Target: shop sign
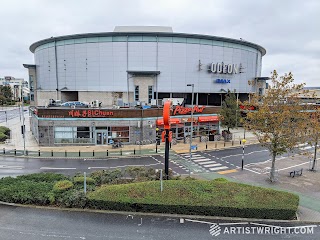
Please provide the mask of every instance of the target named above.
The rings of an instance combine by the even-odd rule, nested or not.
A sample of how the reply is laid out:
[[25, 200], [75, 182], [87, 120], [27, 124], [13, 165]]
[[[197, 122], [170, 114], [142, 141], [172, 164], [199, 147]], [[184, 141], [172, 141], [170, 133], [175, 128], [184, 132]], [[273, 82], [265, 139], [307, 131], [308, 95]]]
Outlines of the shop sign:
[[[211, 65], [209, 65], [209, 72], [213, 73], [222, 74], [236, 74], [240, 72], [239, 69], [241, 68], [237, 65], [239, 64], [225, 64], [222, 62], [220, 63], [211, 63]], [[241, 64], [240, 65], [241, 67]]]
[[[188, 107], [178, 106], [176, 106], [174, 110], [173, 115], [179, 114], [181, 115], [185, 115], [191, 113], [192, 109], [193, 108]], [[202, 113], [205, 108], [205, 106], [200, 107], [198, 106], [194, 106], [193, 109], [193, 113]]]
[[107, 117], [112, 116], [115, 114], [111, 111], [99, 110], [70, 110], [72, 111], [68, 111], [68, 116], [71, 117], [77, 117], [88, 118], [92, 118]]
[[215, 82], [218, 83], [231, 83], [231, 80], [229, 79], [216, 79]]

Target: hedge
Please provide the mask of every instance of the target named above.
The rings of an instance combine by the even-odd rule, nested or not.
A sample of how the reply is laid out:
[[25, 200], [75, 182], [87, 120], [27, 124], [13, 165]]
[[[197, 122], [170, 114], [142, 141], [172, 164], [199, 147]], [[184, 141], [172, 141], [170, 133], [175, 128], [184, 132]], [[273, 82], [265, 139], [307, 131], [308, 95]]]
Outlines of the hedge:
[[281, 219], [293, 219], [297, 210], [299, 201], [299, 197], [293, 194], [279, 191], [219, 180], [213, 181], [206, 181], [194, 180], [190, 181], [176, 180], [174, 181], [165, 181], [162, 194], [160, 191], [160, 183], [155, 181], [149, 182], [120, 185], [104, 186], [88, 194], [88, 206], [94, 208], [112, 210], [151, 212], [180, 214], [197, 215], [204, 215], [234, 217]]

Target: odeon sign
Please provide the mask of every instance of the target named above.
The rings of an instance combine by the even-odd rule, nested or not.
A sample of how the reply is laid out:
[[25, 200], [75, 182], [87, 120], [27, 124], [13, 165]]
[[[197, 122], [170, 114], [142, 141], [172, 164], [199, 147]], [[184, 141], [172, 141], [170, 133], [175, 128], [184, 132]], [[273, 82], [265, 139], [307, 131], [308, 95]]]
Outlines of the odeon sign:
[[238, 64], [225, 64], [222, 62], [220, 63], [211, 63], [211, 65], [209, 65], [209, 72], [213, 73], [224, 74], [236, 74], [240, 72], [240, 67], [241, 63], [238, 67]]

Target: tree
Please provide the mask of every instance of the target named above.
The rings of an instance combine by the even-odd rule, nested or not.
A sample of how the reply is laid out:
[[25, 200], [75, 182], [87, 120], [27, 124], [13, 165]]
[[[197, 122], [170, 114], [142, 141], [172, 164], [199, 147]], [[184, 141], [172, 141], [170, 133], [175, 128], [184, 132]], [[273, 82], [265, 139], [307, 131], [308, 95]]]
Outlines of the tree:
[[276, 156], [280, 155], [293, 149], [299, 142], [304, 135], [306, 113], [303, 111], [304, 106], [301, 104], [301, 100], [298, 96], [302, 89], [304, 84], [294, 84], [293, 76], [291, 72], [280, 77], [274, 69], [271, 78], [271, 83], [269, 88], [264, 95], [254, 94], [252, 95], [250, 103], [246, 100], [245, 105], [247, 107], [255, 106], [256, 110], [248, 112], [244, 123], [244, 127], [251, 130], [257, 137], [261, 145], [265, 146], [270, 151], [271, 159], [270, 181], [275, 182], [275, 166]]
[[11, 100], [12, 96], [12, 91], [10, 86], [8, 85], [4, 86], [1, 86], [0, 91], [1, 95], [3, 95], [6, 99]]
[[228, 132], [230, 132], [230, 128], [232, 129], [237, 127], [240, 122], [241, 117], [239, 109], [239, 105], [236, 98], [235, 93], [231, 92], [228, 89], [228, 92], [222, 105], [220, 113], [221, 119], [221, 125], [228, 128]]
[[310, 117], [308, 121], [307, 120], [307, 125], [306, 132], [308, 132], [307, 136], [307, 142], [309, 145], [314, 147], [313, 161], [312, 162], [310, 169], [311, 171], [315, 171], [316, 169], [317, 150], [319, 146], [318, 145], [320, 138], [320, 110], [316, 107], [311, 110]]

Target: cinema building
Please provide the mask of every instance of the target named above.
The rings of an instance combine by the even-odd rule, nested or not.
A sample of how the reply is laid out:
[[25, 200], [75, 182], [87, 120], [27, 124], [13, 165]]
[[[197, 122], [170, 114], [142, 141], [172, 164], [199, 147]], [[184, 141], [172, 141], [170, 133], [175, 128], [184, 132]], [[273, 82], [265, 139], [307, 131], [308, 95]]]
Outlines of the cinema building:
[[[156, 130], [162, 128], [162, 103], [166, 98], [174, 99], [175, 105], [173, 109], [172, 124], [173, 138], [184, 139], [191, 131], [190, 123], [193, 121], [195, 135], [207, 135], [219, 133], [219, 120], [217, 116], [222, 102], [228, 90], [235, 92], [239, 100], [246, 100], [250, 93], [264, 94], [267, 79], [261, 77], [262, 56], [267, 52], [264, 48], [251, 42], [214, 36], [182, 33], [174, 33], [170, 27], [115, 27], [114, 32], [79, 34], [48, 38], [34, 43], [30, 47], [30, 51], [34, 54], [35, 64], [24, 64], [29, 72], [30, 95], [32, 108], [31, 129], [39, 144], [44, 146], [62, 144], [107, 144], [112, 140], [120, 140], [127, 143], [136, 144], [155, 142]], [[59, 100], [63, 102], [76, 101], [88, 103], [89, 108], [74, 108], [57, 106], [47, 107], [50, 99]], [[194, 98], [194, 119], [190, 115], [192, 94]]]

